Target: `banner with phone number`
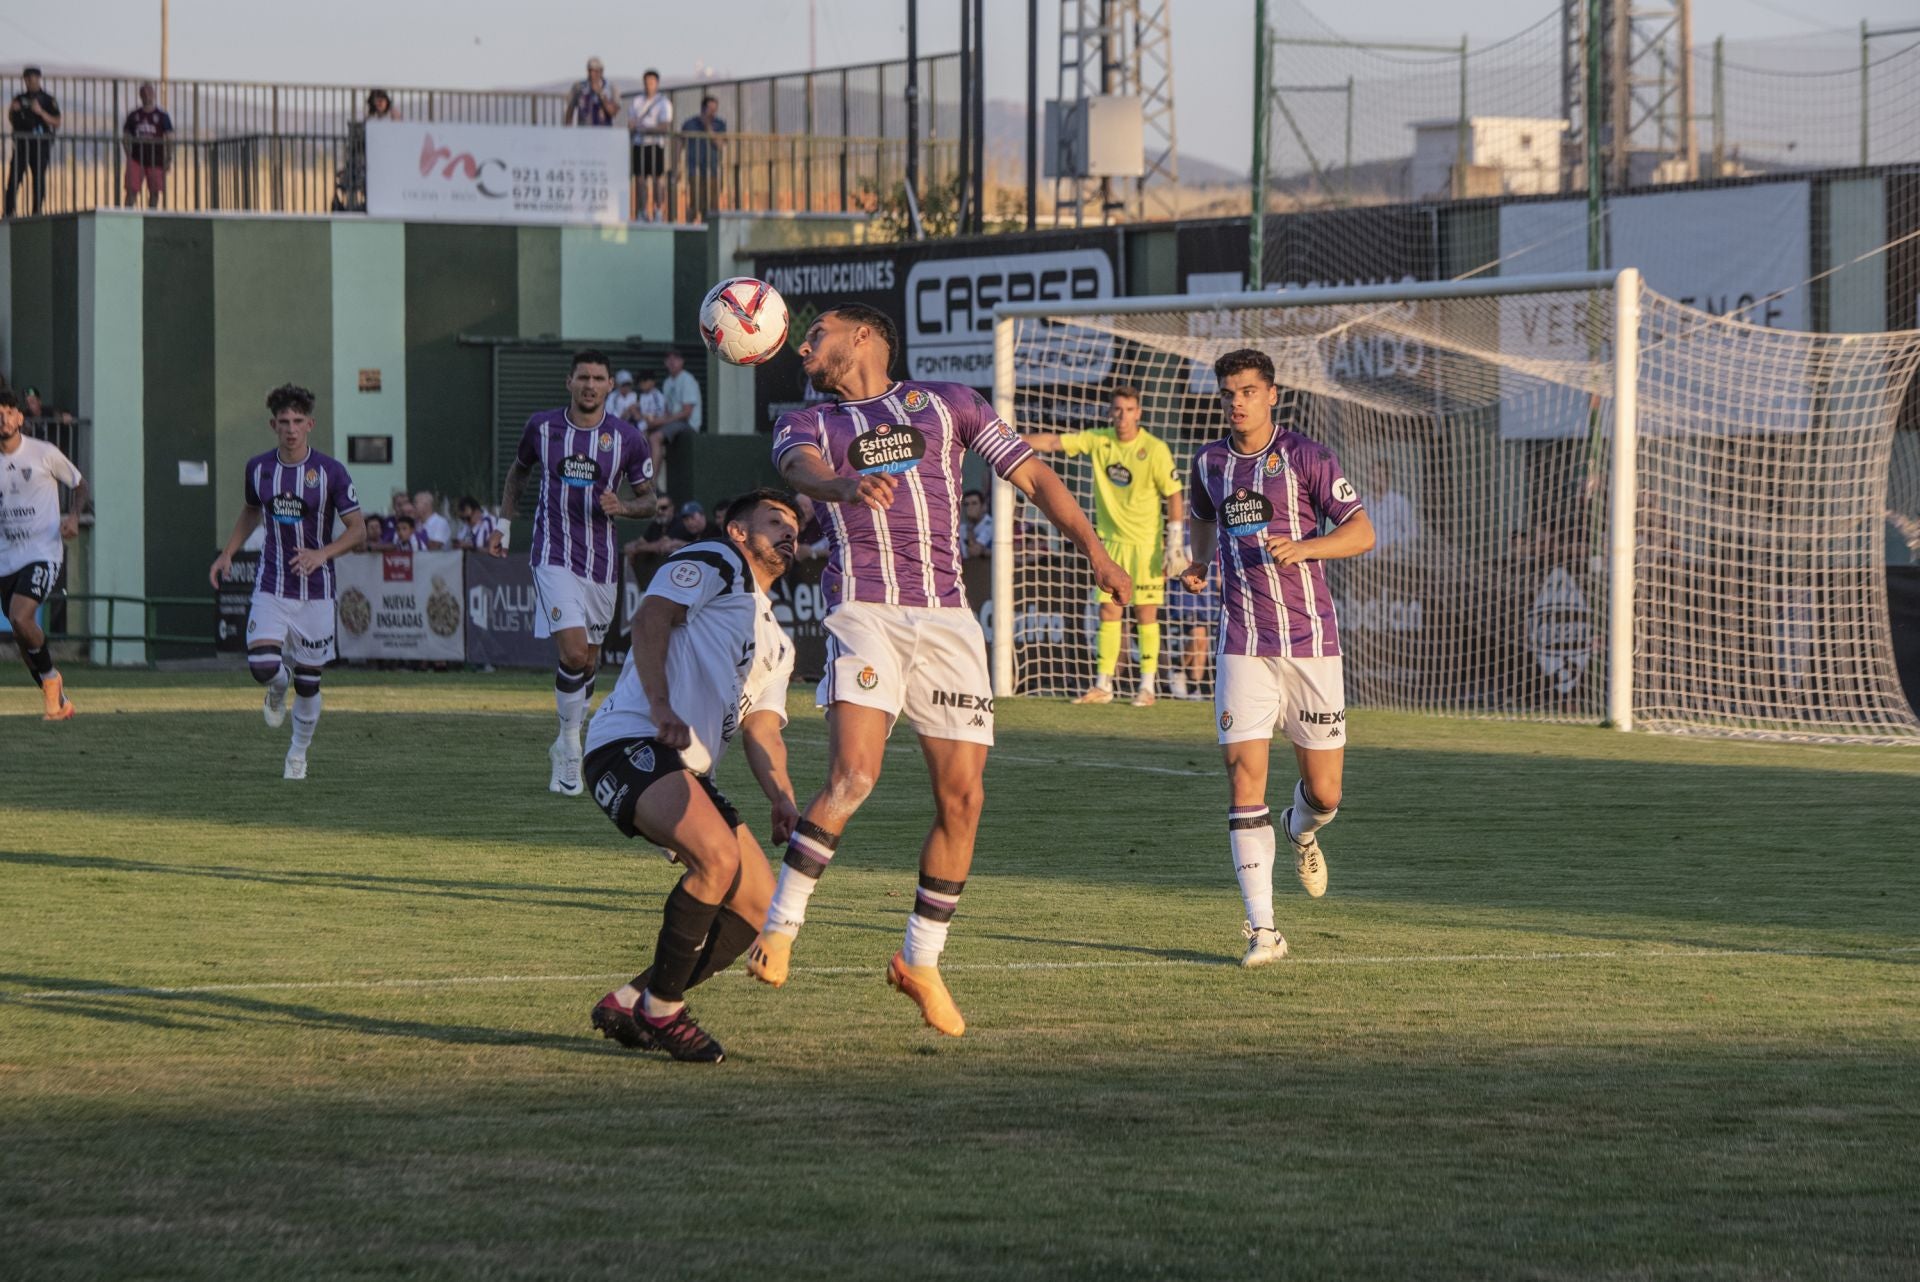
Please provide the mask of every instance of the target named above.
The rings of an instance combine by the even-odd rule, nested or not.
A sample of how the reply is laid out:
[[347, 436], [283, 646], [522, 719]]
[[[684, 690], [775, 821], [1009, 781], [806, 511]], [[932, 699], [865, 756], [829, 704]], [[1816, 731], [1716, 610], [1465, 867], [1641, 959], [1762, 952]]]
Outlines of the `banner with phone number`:
[[372, 121], [366, 127], [367, 211], [373, 217], [513, 223], [625, 224], [628, 208], [628, 133], [623, 129]]

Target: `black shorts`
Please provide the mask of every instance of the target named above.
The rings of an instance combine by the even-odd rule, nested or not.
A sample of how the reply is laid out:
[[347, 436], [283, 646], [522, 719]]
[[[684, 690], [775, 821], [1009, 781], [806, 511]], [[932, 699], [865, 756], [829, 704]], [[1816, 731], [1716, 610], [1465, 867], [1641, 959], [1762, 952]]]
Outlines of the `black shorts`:
[[14, 596], [24, 596], [42, 604], [54, 594], [62, 566], [48, 562], [30, 562], [16, 571], [0, 575], [0, 611], [10, 611]]
[[666, 170], [665, 147], [661, 144], [639, 144], [631, 147], [630, 167], [632, 175], [638, 177], [656, 177], [664, 174]]
[[[654, 841], [654, 837], [636, 830], [632, 823], [635, 800], [646, 790], [670, 774], [688, 771], [678, 749], [663, 746], [649, 736], [616, 740], [596, 748], [585, 757], [582, 770], [582, 784], [625, 837]], [[708, 775], [693, 775], [731, 829], [744, 826], [737, 811]]]

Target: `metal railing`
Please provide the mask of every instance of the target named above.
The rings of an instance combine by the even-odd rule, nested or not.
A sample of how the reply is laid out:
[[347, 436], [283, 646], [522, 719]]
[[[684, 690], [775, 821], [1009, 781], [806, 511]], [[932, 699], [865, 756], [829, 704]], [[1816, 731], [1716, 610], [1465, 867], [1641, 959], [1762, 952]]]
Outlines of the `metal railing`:
[[[178, 140], [164, 144], [164, 188], [156, 193], [145, 185], [137, 196], [128, 191], [129, 153], [122, 135], [59, 133], [46, 138], [38, 204], [24, 187], [18, 194], [17, 214], [66, 214], [135, 204], [170, 211], [305, 214], [360, 211], [366, 208], [366, 162], [361, 130], [336, 134], [259, 133], [208, 141]], [[662, 135], [662, 197], [667, 221], [699, 223], [708, 211], [844, 212], [868, 210], [874, 193], [884, 194], [904, 179], [907, 148], [905, 139], [738, 133], [695, 135]], [[957, 163], [957, 143], [945, 140], [921, 143], [921, 172], [937, 182], [952, 174]]]
[[[158, 629], [158, 611], [188, 607], [205, 609], [211, 618], [214, 604], [205, 597], [150, 597], [97, 593], [65, 593], [45, 603], [50, 617], [59, 607], [65, 607], [66, 628], [48, 628], [48, 638], [55, 643], [97, 645], [103, 649], [102, 662], [112, 666], [115, 645], [167, 645], [210, 649], [213, 644], [212, 629], [193, 635], [163, 632]], [[90, 618], [94, 612], [86, 607], [97, 604], [105, 604], [106, 619], [104, 631], [94, 632], [86, 628], [74, 630], [74, 620]], [[120, 607], [141, 611], [142, 627], [138, 633], [122, 632], [118, 626]]]

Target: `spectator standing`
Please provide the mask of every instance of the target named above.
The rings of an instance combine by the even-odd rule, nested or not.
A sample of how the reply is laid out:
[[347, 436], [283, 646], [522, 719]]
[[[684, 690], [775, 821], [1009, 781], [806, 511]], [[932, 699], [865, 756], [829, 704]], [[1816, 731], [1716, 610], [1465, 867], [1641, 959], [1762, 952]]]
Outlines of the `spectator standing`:
[[387, 91], [381, 88], [375, 88], [369, 92], [366, 102], [366, 117], [368, 121], [396, 122], [402, 119], [394, 107], [391, 97]]
[[615, 376], [615, 389], [607, 399], [607, 412], [637, 425], [640, 421], [637, 408], [638, 394], [634, 389], [635, 377], [629, 370], [619, 370]]
[[605, 127], [613, 124], [621, 114], [620, 96], [614, 86], [605, 79], [603, 64], [596, 56], [586, 63], [587, 78], [575, 83], [571, 89], [563, 123], [569, 126]]
[[671, 101], [661, 90], [658, 70], [648, 69], [643, 75], [643, 91], [632, 99], [629, 110], [629, 127], [631, 138], [632, 218], [654, 221], [666, 212], [665, 187], [667, 139], [672, 127], [673, 111]]
[[449, 520], [436, 510], [436, 500], [431, 492], [422, 490], [413, 496], [413, 514], [419, 529], [425, 537], [427, 549], [439, 550], [452, 546], [453, 534]]
[[61, 124], [61, 113], [55, 99], [43, 89], [41, 68], [29, 66], [23, 70], [24, 89], [11, 100], [8, 114], [9, 124], [14, 136], [12, 155], [4, 196], [4, 216], [10, 218], [15, 214], [18, 189], [24, 178], [30, 177], [33, 184], [31, 213], [40, 214], [45, 192], [45, 172], [50, 158], [52, 137]]
[[123, 144], [127, 157], [125, 180], [125, 205], [136, 206], [144, 186], [148, 207], [157, 207], [164, 193], [170, 146], [168, 141], [175, 130], [170, 114], [157, 106], [154, 84], [143, 81], [138, 90], [140, 105], [128, 114], [123, 125]]
[[716, 136], [727, 133], [727, 124], [718, 114], [719, 102], [715, 96], [703, 97], [699, 114], [685, 122], [680, 132], [685, 136], [685, 169], [691, 185], [693, 211], [702, 216], [718, 206], [720, 193], [721, 145]]

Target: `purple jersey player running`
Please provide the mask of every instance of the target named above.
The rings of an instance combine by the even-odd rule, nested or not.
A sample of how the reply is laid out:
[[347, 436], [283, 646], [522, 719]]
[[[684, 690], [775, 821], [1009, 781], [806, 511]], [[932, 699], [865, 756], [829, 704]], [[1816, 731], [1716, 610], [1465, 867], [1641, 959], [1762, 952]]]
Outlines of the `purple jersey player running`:
[[1333, 819], [1341, 798], [1345, 732], [1343, 680], [1335, 609], [1320, 562], [1360, 555], [1374, 546], [1374, 528], [1330, 449], [1273, 422], [1278, 393], [1272, 360], [1255, 349], [1239, 349], [1214, 362], [1230, 434], [1201, 448], [1192, 460], [1189, 493], [1194, 561], [1180, 577], [1196, 594], [1206, 588], [1217, 538], [1222, 583], [1215, 706], [1230, 790], [1229, 846], [1247, 910], [1245, 967], [1263, 966], [1286, 956], [1287, 945], [1274, 924], [1272, 880], [1275, 840], [1266, 801], [1270, 739], [1279, 724], [1293, 744], [1300, 772], [1291, 807], [1282, 814], [1300, 880], [1310, 896], [1324, 895], [1328, 874], [1315, 832]]
[[[538, 488], [529, 549], [537, 600], [535, 637], [553, 637], [556, 649], [555, 696], [560, 731], [550, 749], [550, 791], [572, 796], [581, 795], [582, 731], [595, 682], [601, 644], [613, 617], [622, 564], [613, 518], [649, 515], [654, 463], [643, 431], [604, 409], [613, 382], [607, 356], [590, 348], [573, 354], [568, 382], [569, 407], [537, 413], [529, 419], [504, 484], [501, 519], [510, 520], [527, 476], [538, 474]], [[501, 553], [501, 533], [495, 530], [488, 551]], [[623, 502], [618, 492], [624, 481], [635, 496]]]
[[829, 775], [790, 839], [766, 925], [749, 952], [749, 973], [776, 987], [784, 982], [807, 902], [850, 820], [875, 785], [892, 724], [903, 711], [918, 734], [933, 789], [935, 818], [921, 853], [919, 887], [902, 948], [887, 966], [888, 983], [917, 1002], [928, 1025], [957, 1037], [966, 1027], [936, 968], [970, 866], [983, 799], [982, 777], [992, 736], [993, 703], [981, 629], [966, 603], [962, 583], [962, 455], [970, 448], [1022, 492], [1089, 558], [1097, 585], [1122, 605], [1130, 600], [1133, 583], [1101, 546], [1089, 521], [1059, 479], [973, 389], [960, 384], [892, 381], [888, 370], [900, 350], [897, 329], [886, 314], [861, 304], [831, 306], [812, 323], [799, 350], [807, 377], [835, 403], [783, 415], [775, 426], [774, 459], [790, 486], [817, 501], [832, 547], [821, 585], [827, 600], [828, 664], [816, 698], [829, 718]]
[[[226, 545], [210, 569], [210, 580], [218, 590], [235, 554], [264, 518], [266, 527], [247, 626], [249, 671], [266, 689], [262, 716], [274, 728], [285, 721], [289, 666], [294, 693], [291, 744], [284, 762], [283, 779], [305, 779], [308, 754], [321, 710], [321, 669], [335, 657], [335, 557], [363, 546], [365, 527], [351, 478], [341, 463], [311, 448], [308, 439], [314, 425], [314, 394], [289, 383], [273, 390], [266, 399], [278, 447], [248, 460], [244, 473], [244, 503]], [[329, 538], [337, 521], [343, 531]]]

